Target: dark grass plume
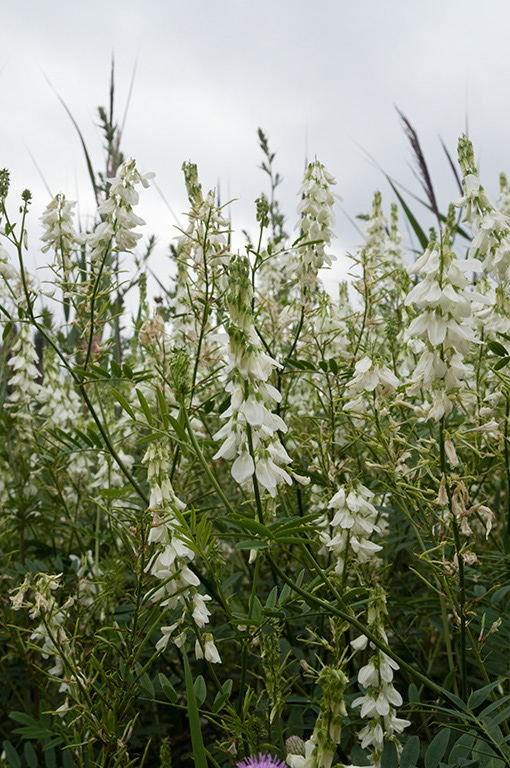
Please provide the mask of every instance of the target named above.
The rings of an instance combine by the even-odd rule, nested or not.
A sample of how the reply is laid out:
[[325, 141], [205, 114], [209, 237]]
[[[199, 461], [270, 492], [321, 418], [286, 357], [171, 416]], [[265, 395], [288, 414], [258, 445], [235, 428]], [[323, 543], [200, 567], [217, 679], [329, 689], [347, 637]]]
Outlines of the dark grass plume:
[[398, 114], [403, 124], [406, 135], [409, 140], [414, 153], [418, 171], [417, 176], [428, 199], [431, 207], [437, 219], [439, 232], [441, 231], [441, 218], [433, 186], [431, 178], [425, 158], [419, 142], [417, 133], [404, 113], [400, 111], [398, 107], [395, 107]]

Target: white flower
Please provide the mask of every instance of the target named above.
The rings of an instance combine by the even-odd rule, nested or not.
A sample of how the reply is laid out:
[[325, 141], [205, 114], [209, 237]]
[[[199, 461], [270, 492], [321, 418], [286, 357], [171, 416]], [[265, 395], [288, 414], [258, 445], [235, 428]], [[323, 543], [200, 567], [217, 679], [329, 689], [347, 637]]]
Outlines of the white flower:
[[198, 660], [204, 658], [211, 663], [221, 663], [221, 658], [211, 634], [207, 633], [204, 637], [204, 651], [202, 651], [202, 647], [198, 638], [195, 643], [195, 655]]
[[400, 383], [398, 379], [390, 370], [386, 365], [375, 365], [369, 357], [365, 356], [355, 364], [355, 376], [348, 382], [347, 386], [351, 387], [355, 392], [372, 392], [378, 387], [382, 395], [386, 396], [392, 392], [398, 387]]

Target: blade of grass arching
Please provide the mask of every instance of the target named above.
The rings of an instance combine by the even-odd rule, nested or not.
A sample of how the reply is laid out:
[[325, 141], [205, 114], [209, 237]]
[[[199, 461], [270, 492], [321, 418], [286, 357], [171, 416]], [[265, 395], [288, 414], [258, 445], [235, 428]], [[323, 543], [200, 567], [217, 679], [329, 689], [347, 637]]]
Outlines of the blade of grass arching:
[[353, 218], [342, 208], [340, 210], [357, 232], [363, 240], [366, 236], [366, 233], [363, 233], [362, 229], [358, 226]]
[[148, 271], [150, 275], [154, 278], [163, 292], [168, 296], [170, 295], [169, 289], [163, 283], [153, 271], [153, 270], [149, 269]]
[[126, 105], [120, 129], [119, 130], [119, 138], [122, 137], [126, 122], [131, 99], [134, 85], [138, 62], [138, 53], [137, 53], [134, 64], [127, 98]]
[[181, 223], [179, 219], [167, 200], [157, 183], [153, 180], [151, 184], [157, 191], [166, 206], [175, 220], [177, 224], [177, 226], [181, 227]]
[[406, 215], [411, 226], [424, 250], [425, 250], [428, 244], [428, 239], [403, 198], [400, 194], [390, 178], [391, 177], [385, 176], [396, 195]]
[[[394, 183], [402, 190], [408, 195], [432, 212], [434, 212], [430, 204], [423, 200], [414, 193], [405, 187], [400, 183], [395, 181]], [[471, 240], [472, 239], [465, 229], [461, 228], [457, 223], [456, 230], [458, 234], [467, 240]], [[439, 216], [444, 223], [446, 220], [446, 216], [440, 213]], [[390, 181], [389, 177], [386, 178]]]
[[90, 179], [93, 187], [96, 203], [99, 204], [99, 195], [93, 168], [84, 138], [75, 119], [67, 105], [44, 72], [42, 73], [48, 84], [64, 108], [72, 122], [77, 132], [84, 152]]
[[54, 197], [44, 176], [37, 162], [26, 144], [25, 143], [25, 148], [29, 155], [42, 181], [48, 194], [51, 199]]
[[441, 136], [438, 136], [449, 163], [450, 167], [455, 178], [461, 195], [465, 194], [464, 193], [463, 188], [457, 170], [449, 152], [444, 141]]
[[191, 736], [193, 751], [194, 764], [196, 768], [207, 768], [207, 758], [202, 736], [199, 713], [198, 707], [193, 684], [193, 680], [186, 651], [183, 649], [183, 657], [185, 676], [186, 694], [189, 720], [190, 724]]

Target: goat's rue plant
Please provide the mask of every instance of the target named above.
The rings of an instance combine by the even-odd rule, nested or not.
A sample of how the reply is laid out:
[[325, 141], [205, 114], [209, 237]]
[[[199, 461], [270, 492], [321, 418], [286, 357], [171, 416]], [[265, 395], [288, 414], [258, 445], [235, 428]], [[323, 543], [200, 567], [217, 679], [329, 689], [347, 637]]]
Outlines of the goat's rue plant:
[[[41, 250], [48, 259], [53, 279], [40, 285], [25, 267], [30, 192], [11, 204], [8, 171], [0, 171], [1, 438], [0, 443], [1, 550], [0, 631], [2, 765], [103, 767], [200, 765], [276, 768], [491, 766], [510, 766], [510, 691], [508, 686], [510, 505], [509, 415], [510, 411], [510, 228], [508, 184], [503, 176], [500, 205], [492, 204], [479, 181], [472, 145], [464, 135], [458, 145], [464, 195], [438, 220], [444, 224], [414, 261], [403, 249], [395, 204], [387, 221], [377, 192], [351, 284], [360, 296], [351, 300], [345, 283], [334, 298], [324, 288], [320, 271], [333, 262], [335, 179], [317, 159], [308, 165], [300, 191], [294, 238], [288, 236], [274, 190], [280, 182], [266, 136], [258, 132], [271, 190], [255, 202], [256, 235], [234, 252], [231, 226], [213, 191], [203, 193], [195, 164], [183, 164], [190, 212], [172, 247], [172, 278], [158, 275], [163, 294], [151, 303], [147, 288], [149, 248], [140, 254], [143, 220], [134, 211], [152, 177], [117, 152], [98, 192], [97, 220], [90, 232], [79, 231], [74, 203], [58, 193], [42, 215]], [[128, 317], [124, 296], [137, 288], [138, 306]], [[473, 232], [467, 251], [460, 248], [460, 224]]]

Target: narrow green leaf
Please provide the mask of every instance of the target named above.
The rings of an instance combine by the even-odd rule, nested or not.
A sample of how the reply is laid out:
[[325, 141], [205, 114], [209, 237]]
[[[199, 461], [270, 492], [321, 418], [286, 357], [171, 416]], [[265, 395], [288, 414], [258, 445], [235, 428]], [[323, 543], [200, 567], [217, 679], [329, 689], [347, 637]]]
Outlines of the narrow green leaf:
[[443, 688], [449, 691], [451, 688], [455, 679], [457, 674], [457, 670], [455, 666], [454, 668], [450, 670], [444, 681], [443, 686]]
[[446, 751], [450, 736], [450, 729], [446, 728], [439, 731], [433, 739], [428, 748], [425, 755], [425, 768], [437, 768]]
[[270, 546], [267, 542], [254, 539], [249, 540], [244, 540], [236, 543], [236, 549], [243, 550], [249, 549], [260, 550], [266, 549]]
[[138, 684], [141, 689], [150, 699], [154, 699], [155, 695], [155, 692], [153, 684], [148, 673], [144, 673], [138, 682]]
[[103, 448], [103, 444], [102, 440], [100, 436], [91, 425], [87, 428], [87, 432], [94, 445], [98, 448], [101, 449]]
[[494, 370], [498, 371], [505, 367], [510, 361], [510, 356], [500, 358], [494, 365]]
[[99, 374], [92, 370], [88, 369], [86, 370], [82, 368], [76, 367], [71, 370], [74, 374], [81, 378], [90, 378], [96, 380], [100, 378]]
[[459, 738], [451, 750], [449, 757], [449, 763], [455, 765], [458, 763], [461, 758], [467, 758], [470, 751], [475, 741], [475, 737], [469, 733], [465, 733]]
[[88, 367], [89, 372], [92, 371], [98, 375], [107, 379], [111, 378], [110, 374], [107, 370], [96, 364], [90, 363]]
[[123, 372], [121, 367], [118, 362], [114, 359], [112, 359], [110, 363], [110, 367], [113, 374], [117, 379], [123, 378]]
[[114, 388], [110, 390], [117, 401], [133, 420], [136, 420], [136, 416], [131, 406], [123, 395]]
[[162, 673], [158, 673], [158, 679], [162, 690], [165, 695], [169, 699], [171, 703], [175, 704], [178, 700], [178, 695], [173, 686], [166, 676]]
[[417, 686], [413, 683], [411, 683], [408, 688], [408, 697], [410, 702], [416, 703], [420, 703], [420, 699], [419, 692]]
[[215, 404], [215, 397], [212, 397], [203, 404], [203, 408], [205, 413], [207, 414], [213, 411]]
[[86, 444], [87, 445], [92, 448], [94, 444], [93, 443], [89, 437], [83, 432], [79, 429], [75, 427], [75, 432]]
[[381, 768], [398, 768], [399, 762], [398, 754], [394, 742], [389, 741], [385, 744], [380, 763]]
[[160, 388], [156, 386], [156, 390], [159, 407], [162, 416], [166, 415], [168, 412], [168, 410], [164, 395]]
[[195, 680], [193, 685], [198, 705], [200, 708], [203, 704], [207, 696], [207, 689], [203, 675], [199, 675]]
[[416, 735], [409, 738], [404, 747], [400, 757], [400, 768], [413, 768], [413, 766], [417, 765], [420, 751], [420, 738]]
[[3, 331], [2, 336], [4, 342], [11, 333], [13, 328], [13, 323], [12, 321], [8, 321], [5, 326]]
[[207, 768], [207, 759], [201, 731], [199, 712], [196, 699], [192, 676], [187, 655], [184, 651], [183, 658], [184, 667], [188, 714], [189, 718], [193, 751], [193, 756], [195, 768]]
[[218, 408], [218, 413], [221, 414], [226, 410], [227, 410], [230, 405], [231, 401], [231, 395], [227, 395], [224, 399], [220, 404]]
[[228, 700], [230, 695], [228, 692], [218, 692], [216, 695], [213, 703], [211, 709], [213, 713], [218, 713], [223, 708], [225, 704]]
[[145, 397], [139, 389], [135, 389], [136, 393], [142, 409], [145, 415], [148, 424], [152, 427], [153, 419], [152, 414], [148, 404]]
[[473, 692], [468, 701], [468, 703], [471, 709], [474, 709], [480, 705], [486, 699], [490, 692], [505, 680], [497, 680]]
[[391, 180], [390, 177], [386, 176], [389, 183], [396, 195], [408, 219], [408, 220], [418, 239], [422, 248], [425, 250], [428, 244], [428, 239], [403, 198]]
[[123, 373], [126, 377], [127, 378], [131, 380], [133, 377], [133, 371], [131, 367], [127, 362], [122, 365], [122, 369]]
[[266, 608], [270, 609], [271, 611], [275, 606], [277, 601], [278, 595], [278, 587], [275, 586], [271, 591], [266, 602]]
[[265, 526], [257, 521], [243, 516], [244, 517], [238, 516], [240, 517], [236, 517], [234, 522], [243, 529], [259, 535], [265, 538], [269, 539], [273, 539], [273, 535], [269, 528]]
[[490, 350], [492, 352], [496, 355], [500, 357], [505, 357], [509, 355], [505, 347], [499, 342], [495, 340], [490, 340], [492, 341], [487, 342], [487, 346]]
[[144, 445], [162, 438], [162, 432], [153, 432], [148, 435], [146, 435], [136, 440], [136, 445]]
[[4, 740], [2, 745], [5, 752], [6, 758], [9, 764], [13, 768], [21, 768], [21, 760], [17, 752], [13, 746], [10, 741]]
[[56, 755], [55, 750], [52, 746], [48, 748], [47, 745], [44, 749], [44, 756], [45, 760], [46, 768], [56, 768]]
[[510, 585], [507, 585], [500, 587], [492, 594], [491, 601], [493, 605], [498, 603], [504, 599], [506, 595], [510, 592]]
[[168, 415], [168, 419], [172, 427], [178, 436], [183, 442], [187, 442], [188, 438], [187, 434], [181, 423], [179, 421], [169, 414]]
[[38, 763], [37, 756], [33, 746], [32, 746], [31, 742], [25, 742], [24, 748], [24, 752], [26, 763], [27, 761], [28, 768], [38, 768]]

